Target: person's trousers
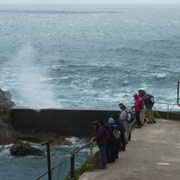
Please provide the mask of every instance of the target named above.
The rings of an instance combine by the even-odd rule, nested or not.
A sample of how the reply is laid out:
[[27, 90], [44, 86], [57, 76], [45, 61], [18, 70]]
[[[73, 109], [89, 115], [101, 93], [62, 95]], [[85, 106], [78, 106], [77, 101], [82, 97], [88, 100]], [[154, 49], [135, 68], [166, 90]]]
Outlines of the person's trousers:
[[125, 137], [125, 133], [123, 132], [122, 131], [120, 136], [121, 144], [121, 149], [124, 150], [126, 149], [126, 144]]
[[155, 122], [156, 122], [154, 118], [153, 111], [152, 112], [152, 107], [148, 107], [146, 110], [146, 113], [148, 118], [148, 122], [154, 123]]
[[107, 162], [111, 163], [114, 162], [115, 162], [115, 144], [113, 140], [112, 142], [108, 142], [107, 145], [106, 154]]
[[145, 116], [145, 110], [142, 110], [140, 113], [140, 120], [142, 124], [144, 124]]
[[126, 143], [128, 143], [129, 133], [131, 129], [130, 125], [127, 121], [123, 121], [124, 126], [126, 130], [126, 132], [124, 134]]
[[120, 143], [120, 139], [121, 138], [115, 140], [115, 159], [118, 159], [118, 154], [120, 149], [121, 141]]
[[106, 156], [106, 146], [99, 146], [100, 154], [101, 152], [102, 162], [102, 167], [105, 168], [106, 168], [107, 161]]
[[139, 127], [143, 126], [142, 125], [141, 123], [139, 113], [140, 115], [140, 111], [136, 111], [136, 122]]

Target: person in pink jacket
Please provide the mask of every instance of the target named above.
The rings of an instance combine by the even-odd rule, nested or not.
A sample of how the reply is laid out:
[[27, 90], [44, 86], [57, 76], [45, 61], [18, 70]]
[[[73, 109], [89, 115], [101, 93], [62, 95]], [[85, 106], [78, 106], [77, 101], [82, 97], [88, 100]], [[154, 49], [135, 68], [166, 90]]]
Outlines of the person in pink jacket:
[[141, 128], [142, 125], [140, 119], [141, 106], [141, 102], [138, 94], [134, 94], [134, 98], [135, 102], [134, 106], [131, 107], [131, 109], [135, 109], [136, 113], [136, 121], [137, 125], [136, 128]]

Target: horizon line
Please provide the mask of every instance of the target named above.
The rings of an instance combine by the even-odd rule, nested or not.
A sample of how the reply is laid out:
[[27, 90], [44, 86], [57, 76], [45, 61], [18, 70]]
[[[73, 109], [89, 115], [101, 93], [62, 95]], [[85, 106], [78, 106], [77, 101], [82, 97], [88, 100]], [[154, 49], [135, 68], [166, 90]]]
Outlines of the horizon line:
[[134, 5], [139, 4], [143, 5], [152, 4], [157, 5], [155, 4], [164, 5], [169, 4], [167, 5], [173, 4], [171, 5], [176, 4], [180, 4], [180, 2], [153, 2], [139, 3], [141, 2], [137, 3], [139, 2], [133, 3], [129, 2], [125, 3], [121, 2], [123, 3], [0, 3], [0, 5], [123, 5], [121, 4], [128, 5]]

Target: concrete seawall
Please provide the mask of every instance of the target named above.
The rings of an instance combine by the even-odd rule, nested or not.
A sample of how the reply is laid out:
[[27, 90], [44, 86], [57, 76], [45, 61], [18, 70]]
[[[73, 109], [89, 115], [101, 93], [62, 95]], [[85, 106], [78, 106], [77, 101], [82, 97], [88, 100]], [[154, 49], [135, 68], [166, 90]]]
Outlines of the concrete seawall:
[[[91, 137], [94, 133], [92, 122], [96, 120], [101, 120], [99, 119], [107, 120], [108, 118], [108, 113], [111, 111], [101, 110], [77, 110], [55, 109], [43, 109], [39, 111], [33, 110], [34, 109], [13, 108], [12, 111], [12, 124], [15, 130], [32, 130], [38, 132], [52, 131], [57, 133], [63, 136], [68, 136], [87, 137]], [[117, 111], [112, 111], [115, 112], [119, 112]]]
[[[68, 136], [87, 137], [91, 137], [94, 133], [93, 127], [92, 124], [93, 121], [102, 119], [106, 121], [108, 117], [109, 112], [112, 112], [119, 113], [119, 111], [99, 110], [81, 110], [59, 109], [44, 109], [37, 111], [32, 109], [20, 108], [16, 108], [16, 107], [12, 109], [12, 124], [15, 130], [20, 130], [29, 131], [31, 130], [37, 132], [55, 132], [63, 136]], [[180, 120], [180, 114], [169, 113], [169, 119], [178, 120]], [[167, 115], [167, 112], [161, 112], [159, 110], [159, 113], [162, 117], [166, 119]]]

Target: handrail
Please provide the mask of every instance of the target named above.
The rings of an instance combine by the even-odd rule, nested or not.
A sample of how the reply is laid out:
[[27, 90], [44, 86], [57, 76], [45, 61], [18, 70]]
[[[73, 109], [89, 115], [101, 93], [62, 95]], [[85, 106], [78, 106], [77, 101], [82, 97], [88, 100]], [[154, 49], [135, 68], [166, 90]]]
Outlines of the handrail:
[[161, 102], [157, 102], [155, 101], [156, 104], [160, 104], [173, 105], [178, 105], [176, 104], [167, 103]]
[[[172, 113], [172, 111], [176, 105], [177, 107], [178, 105], [179, 104], [175, 104], [160, 102], [154, 102], [157, 104], [163, 104], [167, 105], [167, 118], [169, 121], [170, 113], [171, 113], [178, 115], [180, 114], [180, 112], [173, 111]], [[171, 108], [170, 110], [170, 106], [174, 106]], [[155, 111], [157, 112], [155, 108], [154, 106]]]
[[43, 174], [36, 179], [37, 180], [41, 179], [43, 177], [51, 171], [55, 169], [57, 167], [64, 163], [68, 158], [69, 160], [71, 156], [69, 156], [64, 159], [62, 160], [64, 161], [62, 161], [53, 167]]
[[72, 154], [65, 158], [59, 163], [47, 171], [36, 179], [37, 180], [41, 179], [43, 177], [56, 168], [62, 164], [68, 159], [70, 159], [74, 158], [75, 155], [83, 149], [87, 147], [94, 142], [91, 141], [89, 142], [76, 151]]
[[74, 155], [81, 151], [83, 149], [87, 147], [94, 142], [91, 141], [89, 142], [76, 151], [71, 155], [75, 154]]

